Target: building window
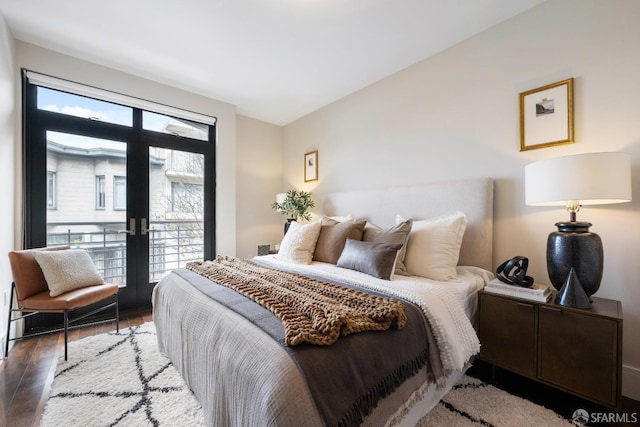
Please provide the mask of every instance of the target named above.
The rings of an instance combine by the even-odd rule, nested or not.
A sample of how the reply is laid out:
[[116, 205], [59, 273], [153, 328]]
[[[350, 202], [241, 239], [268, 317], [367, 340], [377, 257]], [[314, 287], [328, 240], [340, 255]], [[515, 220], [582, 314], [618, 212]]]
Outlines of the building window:
[[126, 176], [114, 176], [114, 206], [114, 210], [126, 210]]
[[97, 175], [96, 178], [96, 210], [104, 210], [106, 207], [106, 198], [105, 179], [105, 175]]
[[56, 204], [56, 172], [48, 171], [47, 174], [47, 209], [56, 209], [57, 205]]
[[178, 182], [171, 182], [171, 211], [175, 213], [181, 213], [192, 214], [197, 216], [201, 216], [203, 212], [203, 186], [200, 184], [185, 184]]

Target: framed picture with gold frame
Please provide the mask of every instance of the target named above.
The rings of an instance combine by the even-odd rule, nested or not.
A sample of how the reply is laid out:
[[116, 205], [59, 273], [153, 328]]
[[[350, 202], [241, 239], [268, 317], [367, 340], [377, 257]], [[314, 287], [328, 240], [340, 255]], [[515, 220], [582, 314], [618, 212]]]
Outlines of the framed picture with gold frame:
[[318, 150], [304, 154], [304, 182], [314, 181], [318, 180]]
[[520, 151], [522, 151], [574, 143], [573, 78], [572, 78], [520, 93]]

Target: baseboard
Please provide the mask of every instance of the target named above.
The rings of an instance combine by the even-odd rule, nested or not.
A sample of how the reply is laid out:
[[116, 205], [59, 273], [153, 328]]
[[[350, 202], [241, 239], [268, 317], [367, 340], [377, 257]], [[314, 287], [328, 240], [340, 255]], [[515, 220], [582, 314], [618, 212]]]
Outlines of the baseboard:
[[640, 402], [640, 369], [627, 365], [623, 365], [622, 372], [623, 381], [622, 382], [622, 394], [627, 397]]

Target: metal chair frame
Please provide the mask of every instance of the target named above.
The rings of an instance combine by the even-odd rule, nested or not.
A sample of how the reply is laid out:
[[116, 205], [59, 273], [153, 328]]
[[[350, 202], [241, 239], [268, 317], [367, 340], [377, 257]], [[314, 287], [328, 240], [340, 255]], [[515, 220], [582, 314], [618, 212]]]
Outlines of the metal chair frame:
[[[9, 346], [10, 341], [16, 341], [28, 338], [57, 332], [64, 331], [64, 354], [65, 362], [68, 358], [68, 333], [69, 329], [74, 329], [83, 326], [95, 325], [112, 321], [114, 319], [109, 319], [93, 322], [86, 323], [71, 327], [69, 325], [110, 308], [115, 307], [116, 332], [119, 332], [119, 317], [118, 294], [113, 295], [114, 302], [110, 303], [85, 314], [79, 316], [73, 319], [69, 319], [69, 313], [75, 310], [65, 310], [61, 313], [64, 319], [62, 328], [27, 334], [20, 337], [10, 338], [11, 323], [34, 315], [38, 313], [49, 313], [44, 311], [37, 311], [17, 308], [13, 308], [13, 304], [15, 291], [15, 282], [12, 282], [10, 302], [8, 317], [6, 338], [4, 352], [4, 358], [8, 358]], [[15, 318], [11, 315], [16, 312], [27, 313]]]

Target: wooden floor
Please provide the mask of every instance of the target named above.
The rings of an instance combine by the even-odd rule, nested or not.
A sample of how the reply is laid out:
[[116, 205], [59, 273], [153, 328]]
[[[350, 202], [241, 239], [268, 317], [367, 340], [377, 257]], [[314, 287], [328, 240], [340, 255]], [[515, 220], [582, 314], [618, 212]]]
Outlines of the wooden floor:
[[[64, 336], [62, 332], [58, 332], [14, 342], [15, 344], [8, 357], [0, 365], [0, 426], [23, 427], [38, 426], [49, 392], [59, 355], [64, 353]], [[70, 342], [90, 336], [115, 330], [115, 321], [92, 326], [81, 327], [71, 330], [68, 338]], [[120, 329], [139, 325], [152, 320], [151, 311], [139, 313], [121, 313]]]
[[[49, 394], [58, 357], [63, 354], [64, 335], [60, 332], [27, 339], [17, 342], [9, 355], [0, 366], [0, 426], [23, 427], [37, 426]], [[512, 393], [528, 399], [552, 409], [566, 417], [570, 418], [575, 409], [582, 408], [592, 411], [611, 411], [605, 408], [598, 408], [583, 400], [502, 370], [496, 385]], [[98, 325], [78, 328], [69, 332], [69, 342], [90, 336], [115, 330], [115, 321]], [[121, 314], [120, 329], [152, 321], [151, 311], [138, 313], [125, 313]], [[488, 365], [476, 361], [468, 374], [491, 382], [490, 370]], [[623, 408], [621, 412], [634, 413], [640, 417], [640, 402], [623, 397]], [[622, 425], [617, 423], [601, 423], [599, 427]]]

